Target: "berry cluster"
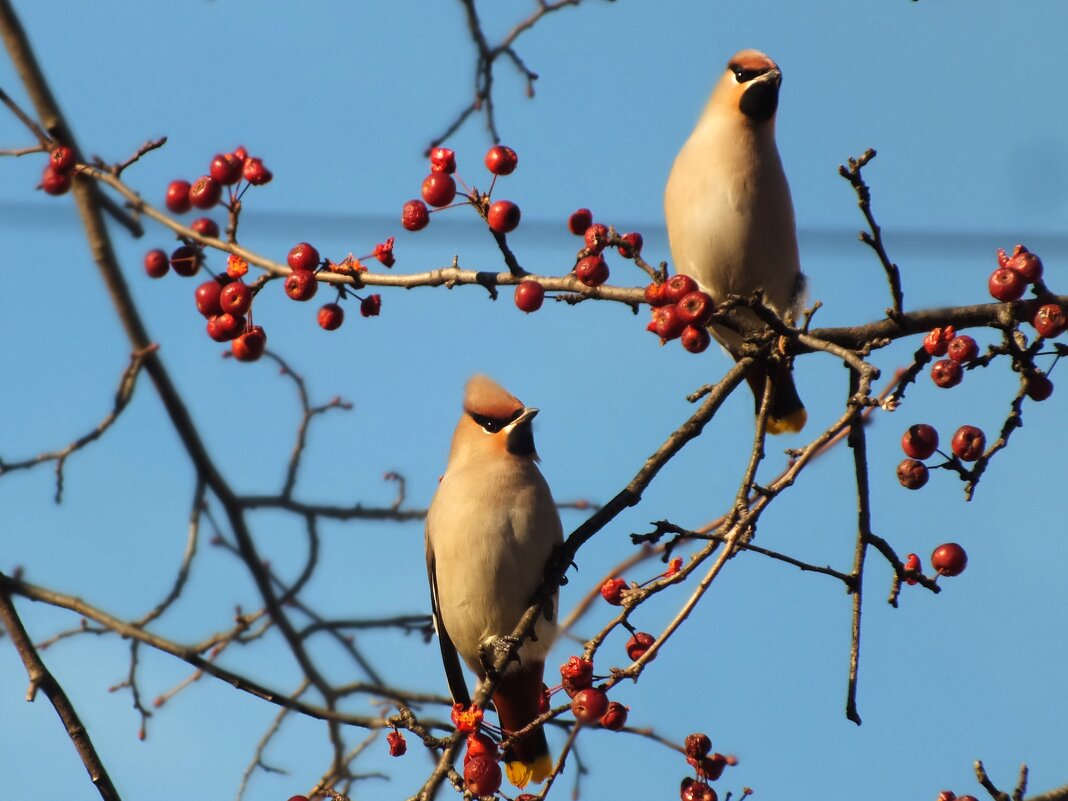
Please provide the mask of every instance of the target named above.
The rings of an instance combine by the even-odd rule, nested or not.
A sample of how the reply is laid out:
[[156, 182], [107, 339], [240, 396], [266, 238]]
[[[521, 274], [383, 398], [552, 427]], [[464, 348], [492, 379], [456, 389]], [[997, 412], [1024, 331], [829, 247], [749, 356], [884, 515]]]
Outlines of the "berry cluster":
[[647, 326], [647, 330], [657, 335], [663, 344], [670, 340], [679, 339], [686, 350], [693, 353], [703, 352], [711, 342], [707, 327], [716, 306], [710, 295], [701, 290], [691, 277], [679, 274], [662, 283], [653, 282], [646, 287], [645, 298], [652, 308], [652, 320]]
[[951, 791], [947, 790], [943, 790], [939, 794], [936, 801], [977, 801], [976, 797], [971, 795], [957, 796]]
[[[618, 702], [608, 700], [605, 690], [599, 687], [594, 687], [594, 667], [592, 661], [578, 656], [571, 656], [567, 662], [560, 666], [561, 682], [560, 688], [571, 698], [571, 710], [576, 720], [585, 725], [599, 725], [610, 730], [620, 730], [625, 726], [629, 708]], [[542, 711], [548, 712], [552, 690], [546, 687], [543, 692]]]
[[604, 284], [610, 276], [609, 266], [604, 256], [605, 249], [614, 246], [622, 257], [630, 259], [638, 259], [644, 243], [642, 235], [636, 232], [630, 232], [619, 235], [615, 233], [614, 229], [601, 223], [594, 223], [592, 212], [587, 208], [581, 208], [569, 215], [568, 228], [572, 234], [583, 237], [583, 247], [579, 250], [574, 270], [576, 276], [581, 283], [592, 288]]
[[921, 423], [910, 426], [902, 436], [901, 445], [907, 458], [898, 465], [897, 472], [898, 479], [902, 486], [914, 490], [925, 486], [929, 479], [929, 469], [922, 461], [937, 453], [948, 460], [941, 467], [960, 467], [960, 462], [976, 462], [986, 451], [986, 437], [982, 430], [972, 425], [964, 425], [957, 429], [951, 441], [952, 458], [938, 449], [939, 439], [937, 431], [930, 425]]
[[696, 779], [688, 776], [682, 780], [680, 788], [680, 801], [717, 801], [718, 797], [715, 791], [709, 786], [709, 782], [718, 780], [726, 767], [738, 765], [736, 757], [711, 752], [712, 744], [710, 738], [705, 733], [694, 733], [686, 737], [684, 748], [688, 764], [696, 770]]
[[[273, 174], [264, 164], [261, 158], [250, 156], [244, 146], [239, 146], [233, 152], [216, 154], [210, 162], [209, 171], [192, 182], [181, 179], [172, 180], [166, 190], [165, 205], [173, 214], [183, 214], [194, 208], [201, 210], [211, 209], [220, 203], [224, 186], [228, 191], [227, 207], [232, 211], [248, 187], [264, 185], [272, 180]], [[217, 227], [213, 236], [217, 236]]]
[[48, 163], [44, 171], [39, 188], [47, 194], [56, 196], [64, 194], [69, 191], [76, 160], [74, 152], [71, 148], [59, 144], [50, 151]]
[[[936, 573], [941, 576], [952, 577], [961, 574], [967, 566], [967, 554], [963, 547], [956, 543], [945, 543], [935, 548], [931, 556], [931, 564]], [[908, 553], [904, 565], [905, 570], [920, 574], [922, 565], [919, 556], [914, 553]], [[906, 578], [906, 584], [913, 585], [918, 583], [916, 578]]]

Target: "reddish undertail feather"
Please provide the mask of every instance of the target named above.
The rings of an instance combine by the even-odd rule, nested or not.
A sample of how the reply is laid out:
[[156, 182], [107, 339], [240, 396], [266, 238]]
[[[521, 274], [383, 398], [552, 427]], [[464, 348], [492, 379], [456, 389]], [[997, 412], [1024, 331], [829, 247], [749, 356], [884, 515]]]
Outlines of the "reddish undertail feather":
[[[767, 424], [767, 431], [772, 434], [779, 434], [787, 431], [796, 433], [802, 429], [807, 421], [807, 412], [798, 394], [791, 369], [782, 364], [776, 364], [772, 369], [773, 393], [772, 404]], [[767, 371], [757, 368], [747, 374], [747, 379], [753, 391], [756, 409], [759, 413]]]
[[[530, 662], [521, 668], [509, 671], [501, 680], [493, 696], [493, 701], [498, 713], [501, 727], [506, 734], [522, 729], [539, 715], [542, 694], [544, 662]], [[509, 780], [521, 790], [529, 781], [540, 783], [547, 778], [553, 768], [544, 731], [540, 726], [536, 731], [515, 742], [505, 752], [504, 757]]]

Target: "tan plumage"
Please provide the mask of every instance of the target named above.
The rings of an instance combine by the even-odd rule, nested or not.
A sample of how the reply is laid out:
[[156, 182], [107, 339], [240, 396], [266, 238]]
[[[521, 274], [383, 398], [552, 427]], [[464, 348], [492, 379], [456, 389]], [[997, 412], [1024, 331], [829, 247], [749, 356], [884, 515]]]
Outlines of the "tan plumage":
[[[537, 466], [530, 421], [539, 411], [525, 405], [487, 377], [476, 375], [467, 384], [461, 418], [454, 433], [448, 464], [430, 507], [426, 525], [427, 560], [435, 621], [453, 700], [470, 703], [457, 654], [480, 679], [485, 677], [484, 665], [492, 661], [494, 641], [511, 634], [542, 583], [545, 566], [554, 547], [562, 541], [562, 527], [552, 494]], [[555, 635], [555, 622], [539, 619], [533, 638], [524, 642], [519, 651], [520, 662], [509, 665], [493, 697], [503, 730], [510, 732], [524, 727], [539, 714], [545, 658]], [[521, 788], [529, 781], [543, 782], [552, 767], [544, 732], [540, 729], [519, 741], [504, 754], [510, 782]]]
[[[665, 215], [670, 245], [677, 272], [691, 276], [719, 304], [731, 293], [747, 297], [762, 289], [766, 303], [783, 317], [796, 317], [803, 290], [792, 199], [775, 141], [774, 128], [781, 74], [775, 62], [757, 50], [742, 50], [733, 57], [715, 87], [695, 128], [675, 159], [665, 190]], [[789, 370], [780, 365], [771, 372], [775, 394], [767, 429], [773, 433], [801, 430], [807, 418]], [[713, 336], [735, 356], [742, 337], [724, 326], [711, 326]], [[758, 405], [763, 392], [765, 373], [749, 374]], [[739, 313], [757, 324], [754, 313], [739, 309]]]

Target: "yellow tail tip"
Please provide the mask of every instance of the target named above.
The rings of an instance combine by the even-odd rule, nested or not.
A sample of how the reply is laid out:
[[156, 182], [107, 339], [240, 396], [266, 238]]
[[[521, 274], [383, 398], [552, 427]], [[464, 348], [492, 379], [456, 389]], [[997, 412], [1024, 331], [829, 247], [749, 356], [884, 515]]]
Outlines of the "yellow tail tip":
[[529, 762], [515, 761], [506, 763], [506, 771], [509, 782], [519, 789], [523, 789], [529, 782], [540, 783], [546, 780], [552, 771], [552, 760], [550, 754], [544, 754]]
[[768, 433], [775, 435], [787, 432], [796, 433], [801, 431], [807, 422], [807, 412], [804, 407], [800, 407], [782, 418], [774, 417], [769, 417], [767, 424], [767, 429]]

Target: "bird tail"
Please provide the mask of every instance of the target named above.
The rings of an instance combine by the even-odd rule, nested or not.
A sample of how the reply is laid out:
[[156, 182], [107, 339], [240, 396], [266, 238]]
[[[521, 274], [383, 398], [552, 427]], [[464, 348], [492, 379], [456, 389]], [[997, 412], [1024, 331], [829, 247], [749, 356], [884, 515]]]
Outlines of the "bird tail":
[[[492, 700], [498, 712], [501, 727], [506, 736], [525, 727], [540, 715], [543, 682], [544, 662], [529, 662], [521, 667], [511, 669], [501, 678]], [[522, 789], [530, 782], [540, 783], [548, 777], [552, 769], [552, 762], [544, 729], [540, 727], [516, 741], [505, 750], [504, 757], [508, 779], [515, 786]]]
[[807, 421], [807, 412], [797, 392], [791, 368], [779, 361], [768, 367], [756, 367], [747, 374], [747, 379], [753, 391], [756, 409], [759, 414], [765, 381], [770, 369], [773, 395], [767, 425], [767, 431], [772, 434], [801, 431]]

